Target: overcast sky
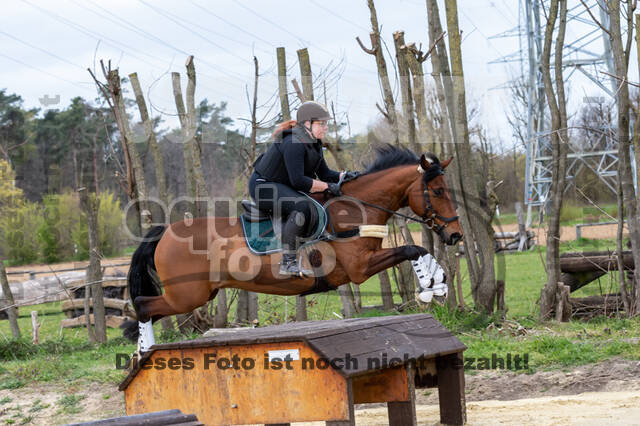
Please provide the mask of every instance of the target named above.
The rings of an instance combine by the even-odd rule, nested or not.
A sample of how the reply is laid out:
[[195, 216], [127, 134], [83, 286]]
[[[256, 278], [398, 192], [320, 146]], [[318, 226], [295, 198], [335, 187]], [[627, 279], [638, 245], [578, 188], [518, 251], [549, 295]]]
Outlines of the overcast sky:
[[[183, 1], [153, 0], [4, 0], [0, 29], [0, 87], [22, 96], [25, 106], [45, 108], [40, 101], [46, 96], [53, 99], [60, 94], [60, 106], [66, 107], [73, 96], [95, 99], [96, 92], [87, 68], [97, 66], [98, 59], [110, 59], [123, 77], [136, 71], [156, 115], [161, 113], [171, 126], [175, 121], [175, 106], [172, 93], [170, 71], [183, 73], [183, 90], [186, 86], [184, 62], [189, 53], [195, 56], [197, 83], [196, 100], [206, 98], [213, 102], [228, 101], [228, 113], [241, 127], [240, 117], [250, 117], [245, 88], [253, 84], [253, 54], [260, 62], [259, 103], [270, 104], [277, 87], [275, 47], [286, 47], [288, 64], [294, 76], [298, 75], [296, 49], [308, 47], [315, 76], [331, 64], [340, 65], [342, 79], [328, 78], [328, 102], [335, 101], [338, 114], [348, 113], [353, 132], [360, 132], [380, 117], [374, 105], [381, 100], [374, 58], [361, 50], [354, 39], [358, 35], [367, 45], [370, 26], [366, 0], [187, 0]], [[490, 37], [518, 26], [518, 0], [459, 0], [459, 17], [463, 38], [462, 52], [468, 96], [479, 104], [490, 135], [510, 141], [510, 133], [506, 125], [506, 91], [491, 89], [505, 84], [520, 68], [520, 63], [489, 65], [491, 61], [519, 50], [518, 37], [490, 39]], [[393, 50], [392, 32], [404, 29], [406, 42], [428, 44], [425, 0], [376, 0], [379, 21], [388, 47]], [[272, 115], [264, 107], [259, 115]]]

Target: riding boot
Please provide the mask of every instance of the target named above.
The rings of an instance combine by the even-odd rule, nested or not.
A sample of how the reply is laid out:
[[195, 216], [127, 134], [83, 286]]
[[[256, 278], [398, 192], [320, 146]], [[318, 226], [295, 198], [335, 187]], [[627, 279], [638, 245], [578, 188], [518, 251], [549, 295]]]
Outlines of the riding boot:
[[304, 229], [304, 216], [298, 212], [292, 212], [284, 224], [282, 230], [282, 238], [283, 254], [279, 271], [280, 275], [289, 276], [297, 276], [301, 278], [312, 275], [312, 271], [300, 268], [297, 261], [297, 257], [298, 239], [301, 235]]

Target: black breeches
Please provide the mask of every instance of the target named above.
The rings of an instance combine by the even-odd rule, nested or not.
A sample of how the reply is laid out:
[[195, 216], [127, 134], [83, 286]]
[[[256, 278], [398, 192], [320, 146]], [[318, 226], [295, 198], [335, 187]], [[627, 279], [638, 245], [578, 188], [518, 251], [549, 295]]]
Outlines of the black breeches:
[[280, 216], [284, 222], [294, 212], [298, 212], [297, 216], [301, 231], [300, 237], [307, 237], [314, 231], [313, 227], [315, 207], [311, 201], [287, 185], [262, 180], [253, 172], [249, 182], [249, 191], [251, 196], [260, 210], [267, 212], [275, 216]]

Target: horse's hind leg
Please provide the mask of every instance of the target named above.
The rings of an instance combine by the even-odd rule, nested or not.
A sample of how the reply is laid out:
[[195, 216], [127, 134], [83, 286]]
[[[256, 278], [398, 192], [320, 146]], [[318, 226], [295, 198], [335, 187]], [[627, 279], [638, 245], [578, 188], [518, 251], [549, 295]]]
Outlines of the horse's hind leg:
[[149, 348], [155, 344], [155, 338], [152, 323], [164, 317], [178, 313], [166, 301], [163, 296], [137, 296], [134, 302], [138, 316], [138, 325], [139, 329], [138, 340], [138, 352], [147, 352]]
[[164, 317], [180, 313], [167, 303], [164, 296], [138, 296], [134, 302], [139, 316], [138, 319], [141, 322], [146, 322], [150, 320], [156, 321]]

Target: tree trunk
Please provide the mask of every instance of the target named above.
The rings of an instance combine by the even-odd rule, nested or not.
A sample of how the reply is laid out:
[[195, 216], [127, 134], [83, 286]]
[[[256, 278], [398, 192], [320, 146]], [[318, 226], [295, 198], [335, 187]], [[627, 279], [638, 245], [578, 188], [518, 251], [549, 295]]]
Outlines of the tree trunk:
[[216, 299], [216, 305], [214, 319], [214, 327], [218, 328], [222, 328], [227, 326], [228, 322], [228, 312], [227, 297], [227, 293], [225, 288], [221, 288], [218, 292]]
[[405, 140], [409, 147], [415, 152], [420, 154], [420, 149], [417, 143], [412, 90], [410, 80], [409, 63], [407, 57], [408, 53], [408, 49], [405, 43], [403, 31], [396, 31], [393, 34], [400, 85], [400, 89], [402, 100], [402, 110], [403, 114], [402, 127], [404, 127], [402, 134], [407, 135]]
[[424, 81], [424, 72], [422, 64], [426, 57], [423, 57], [422, 52], [418, 52], [414, 44], [412, 43], [407, 46], [406, 55], [413, 83], [413, 99], [415, 106], [416, 115], [418, 120], [418, 129], [417, 142], [419, 146], [417, 153], [420, 153], [425, 150], [432, 152], [437, 154], [435, 138], [436, 133], [432, 123], [429, 119], [426, 107], [426, 95]]
[[[617, 124], [617, 133], [619, 168], [619, 179], [621, 183], [632, 251], [635, 265], [640, 265], [640, 224], [638, 200], [635, 193], [630, 152], [631, 146], [629, 131], [629, 114], [630, 106], [628, 80], [629, 51], [623, 49], [622, 38], [622, 32], [620, 17], [620, 0], [612, 0], [607, 3], [610, 23], [610, 39], [616, 74], [620, 80], [619, 87], [616, 95], [618, 119]], [[631, 286], [634, 297], [634, 306], [630, 308], [630, 316], [640, 313], [640, 273], [634, 272]], [[629, 36], [633, 30], [633, 26], [628, 24]]]
[[140, 203], [136, 203], [139, 210], [140, 222], [140, 230], [142, 231], [143, 218], [141, 214], [148, 210], [146, 199], [148, 196], [144, 174], [144, 169], [134, 141], [133, 134], [130, 127], [124, 98], [123, 97], [118, 70], [111, 70], [108, 74], [108, 83], [114, 108], [114, 112], [125, 150], [125, 158], [129, 158], [127, 170], [130, 192], [128, 195], [131, 200], [138, 199]]
[[197, 122], [195, 102], [196, 74], [193, 56], [188, 56], [186, 63], [188, 82], [186, 92], [187, 122], [188, 126], [186, 132], [192, 147], [191, 151], [192, 155], [193, 178], [194, 178], [196, 200], [201, 199], [206, 200], [207, 203], [196, 203], [198, 217], [206, 217], [209, 209], [206, 208], [210, 195], [207, 190], [201, 163], [201, 146], [196, 134], [197, 126]]
[[5, 268], [2, 260], [0, 258], [0, 282], [3, 294], [3, 297], [0, 301], [0, 309], [7, 309], [8, 318], [13, 338], [16, 339], [20, 338], [20, 332], [17, 319], [18, 319], [18, 309], [14, 306], [15, 302], [9, 285]]
[[[248, 196], [247, 190], [248, 175], [251, 171], [252, 166], [255, 161], [256, 154], [257, 132], [258, 127], [257, 118], [257, 98], [259, 75], [258, 59], [254, 56], [254, 81], [253, 100], [251, 104], [251, 132], [250, 139], [251, 149], [247, 167], [245, 169], [247, 173], [243, 174], [244, 180], [241, 187], [245, 188], [245, 195]], [[249, 323], [257, 318], [257, 294], [243, 290], [238, 290], [237, 321]], [[255, 315], [250, 314], [255, 310]]]
[[[312, 75], [309, 55], [308, 50], [305, 48], [297, 50], [300, 72], [302, 81], [304, 101], [314, 100], [313, 85]], [[296, 321], [307, 321], [307, 308], [306, 297], [298, 295], [296, 298]]]
[[369, 49], [365, 48], [359, 38], [356, 38], [362, 49], [367, 53], [375, 56], [378, 73], [383, 92], [383, 96], [385, 108], [385, 116], [392, 130], [393, 135], [396, 139], [394, 144], [399, 144], [399, 136], [398, 121], [396, 111], [394, 98], [387, 70], [386, 61], [384, 57], [383, 44], [381, 40], [380, 29], [378, 23], [376, 10], [373, 0], [367, 0], [368, 8], [369, 6], [372, 31], [370, 36], [372, 47]]
[[393, 293], [392, 292], [389, 275], [387, 269], [378, 274], [381, 289], [382, 303], [384, 311], [389, 311], [394, 309]]
[[156, 181], [158, 188], [159, 196], [163, 203], [168, 207], [168, 197], [166, 185], [166, 180], [162, 155], [160, 151], [155, 133], [153, 128], [153, 124], [149, 115], [137, 73], [128, 74], [136, 99], [137, 104], [145, 131], [145, 135], [150, 146], [155, 166]]
[[[540, 301], [540, 320], [545, 320], [550, 318], [551, 313], [555, 306], [558, 292], [558, 283], [561, 279], [559, 252], [560, 213], [565, 185], [566, 155], [566, 146], [568, 142], [567, 121], [563, 78], [562, 73], [562, 53], [566, 24], [567, 5], [566, 1], [552, 0], [550, 6], [545, 33], [544, 46], [541, 61], [542, 76], [547, 100], [550, 110], [552, 129], [551, 138], [553, 164], [552, 169], [552, 181], [550, 189], [551, 203], [547, 241], [546, 259], [547, 281], [541, 292]], [[557, 96], [554, 90], [551, 78], [550, 58], [553, 33], [558, 15], [559, 2], [560, 4], [560, 20], [558, 32], [555, 44], [555, 77]]]
[[350, 284], [346, 284], [338, 287], [338, 291], [340, 298], [342, 306], [342, 314], [344, 318], [353, 318], [357, 310], [354, 301], [354, 296]]
[[186, 130], [188, 127], [187, 116], [182, 94], [180, 78], [180, 74], [176, 72], [172, 72], [172, 81], [174, 97], [180, 123], [183, 130], [183, 138], [181, 142], [183, 147], [183, 155], [185, 167], [185, 174], [186, 192], [189, 197], [195, 197], [195, 187], [194, 176], [192, 168], [192, 160], [193, 156], [192, 151], [192, 144], [187, 138]]
[[[90, 286], [93, 299], [93, 310], [95, 329], [95, 340], [101, 343], [106, 343], [107, 339], [106, 330], [106, 321], [104, 301], [102, 284], [101, 255], [99, 245], [98, 231], [99, 227], [98, 220], [98, 213], [100, 201], [96, 194], [87, 194], [86, 188], [80, 188], [79, 191], [81, 207], [86, 216], [88, 231], [88, 238], [90, 255], [90, 259], [86, 274], [86, 284], [92, 283]], [[89, 286], [86, 286], [84, 292], [88, 292]]]
[[291, 119], [290, 109], [288, 97], [287, 84], [287, 77], [286, 70], [287, 72], [286, 61], [286, 55], [284, 47], [278, 47], [276, 50], [277, 56], [278, 78], [278, 89], [281, 108], [282, 117], [283, 121], [287, 121]]
[[[489, 213], [482, 205], [473, 170], [471, 145], [469, 139], [462, 60], [460, 31], [458, 26], [457, 5], [456, 0], [445, 0], [451, 63], [451, 79], [447, 78], [442, 56], [440, 57], [441, 75], [443, 79], [444, 92], [451, 122], [453, 150], [456, 160], [452, 172], [454, 184], [454, 191], [460, 205], [458, 212], [463, 231], [473, 298], [477, 308], [487, 312], [492, 312], [495, 305], [496, 286], [494, 264], [495, 251], [493, 234], [490, 230], [490, 220]], [[429, 0], [430, 21], [433, 28], [429, 33], [438, 36], [439, 22], [437, 4], [434, 0]], [[442, 43], [438, 42], [435, 47], [440, 55], [445, 55], [444, 50], [437, 47]]]
[[308, 49], [304, 48], [297, 51], [301, 75], [302, 84], [302, 88], [305, 101], [314, 101], [313, 81]]
[[624, 208], [622, 188], [620, 180], [618, 178], [617, 187], [617, 201], [618, 213], [617, 217], [618, 221], [617, 230], [616, 245], [618, 269], [618, 274], [621, 296], [626, 314], [629, 316], [630, 312], [630, 308], [632, 305], [628, 295], [625, 275], [625, 271], [623, 253], [623, 235], [625, 210]]

